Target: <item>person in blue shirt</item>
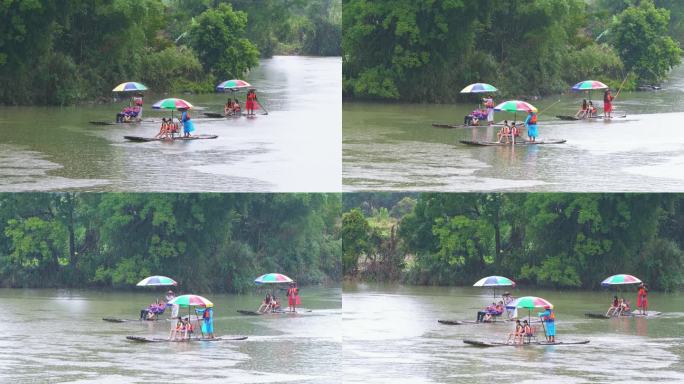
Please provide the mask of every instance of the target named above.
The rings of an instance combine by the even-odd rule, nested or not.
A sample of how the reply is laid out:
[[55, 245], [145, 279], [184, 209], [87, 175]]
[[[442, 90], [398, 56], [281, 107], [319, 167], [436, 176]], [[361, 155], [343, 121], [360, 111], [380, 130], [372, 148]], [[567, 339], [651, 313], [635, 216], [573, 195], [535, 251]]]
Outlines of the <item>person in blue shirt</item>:
[[527, 126], [529, 140], [532, 142], [535, 142], [537, 137], [538, 137], [537, 122], [537, 115], [534, 111], [529, 111], [529, 113], [525, 121], [525, 125]]
[[544, 312], [539, 313], [538, 315], [545, 324], [546, 336], [547, 341], [550, 342], [555, 343], [555, 312], [551, 308], [551, 307], [547, 305]]
[[183, 127], [184, 137], [189, 137], [194, 130], [195, 130], [194, 125], [188, 113], [187, 109], [178, 109], [182, 112], [181, 117], [181, 122]]

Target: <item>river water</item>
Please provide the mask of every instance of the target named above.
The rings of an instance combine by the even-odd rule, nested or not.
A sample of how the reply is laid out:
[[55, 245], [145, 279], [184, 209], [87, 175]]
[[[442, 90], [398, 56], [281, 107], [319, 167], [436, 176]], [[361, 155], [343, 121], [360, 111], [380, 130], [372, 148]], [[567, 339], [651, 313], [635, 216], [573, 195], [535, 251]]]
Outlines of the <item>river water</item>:
[[[259, 99], [270, 113], [253, 118], [227, 119], [201, 119], [203, 111], [222, 112], [226, 97], [220, 94], [194, 95], [147, 95], [144, 116], [148, 122], [133, 126], [92, 126], [89, 121], [113, 121], [123, 102], [100, 105], [62, 108], [52, 107], [0, 107], [0, 191], [49, 191], [68, 190], [91, 191], [158, 191], [197, 192], [200, 185], [202, 191], [236, 192], [263, 191], [339, 191], [341, 167], [341, 58], [276, 57], [264, 60], [245, 79], [257, 88]], [[153, 137], [158, 131], [161, 117], [170, 116], [170, 112], [150, 109], [153, 103], [165, 97], [181, 97], [199, 108], [191, 113], [195, 121], [196, 133], [220, 135], [218, 139], [187, 142], [165, 142], [133, 143], [123, 140], [124, 135]], [[244, 108], [244, 91], [240, 96]]]
[[[590, 319], [583, 316], [586, 311], [605, 312], [611, 301], [611, 292], [565, 292], [517, 289], [512, 292], [514, 296], [533, 295], [543, 297], [555, 305], [557, 316], [557, 341], [590, 339], [588, 345], [481, 348], [473, 347], [463, 343], [463, 339], [505, 340], [513, 325], [464, 325], [450, 326], [437, 323], [438, 319], [475, 319], [476, 310], [492, 302], [491, 291], [474, 288], [416, 287], [385, 285], [348, 284], [343, 287], [344, 371], [345, 383], [489, 383], [497, 382], [536, 383], [542, 382], [563, 383], [615, 383], [684, 382], [684, 338], [681, 330], [684, 323], [684, 296], [678, 293], [670, 295], [654, 292], [649, 295], [650, 309], [664, 312], [661, 317], [645, 319]], [[634, 303], [636, 294], [632, 292], [624, 295]]]
[[328, 383], [338, 381], [341, 374], [339, 359], [341, 352], [341, 290], [337, 288], [302, 287], [301, 294], [303, 307], [312, 310], [298, 315], [240, 316], [235, 309], [256, 309], [262, 297], [255, 294], [241, 295], [206, 295], [215, 305], [215, 336], [236, 335], [249, 336], [246, 341], [141, 344], [126, 340], [126, 335], [168, 337], [171, 323], [166, 321], [139, 323], [112, 323], [101, 321], [103, 317], [137, 318], [139, 310], [164, 293], [157, 291], [118, 293], [83, 291], [0, 289], [0, 302], [3, 312], [0, 334], [0, 383], [154, 383], [187, 382], [222, 383], [230, 382], [249, 383]]
[[[432, 127], [432, 122], [462, 124], [463, 117], [477, 105], [476, 97], [471, 104], [451, 105], [352, 103], [343, 103], [343, 182], [345, 190], [497, 191], [634, 192], [655, 192], [684, 191], [684, 132], [681, 128], [684, 120], [684, 66], [675, 69], [661, 91], [621, 93], [615, 103], [615, 109], [628, 116], [610, 121], [560, 121], [554, 116], [575, 114], [581, 101], [586, 95], [569, 94], [530, 102], [542, 112], [539, 117], [540, 139], [567, 139], [567, 144], [523, 147], [473, 147], [461, 144], [459, 140], [495, 140], [498, 128], [481, 127], [448, 129]], [[516, 118], [514, 114], [496, 113], [496, 121]], [[596, 92], [592, 96], [602, 106], [602, 93]]]

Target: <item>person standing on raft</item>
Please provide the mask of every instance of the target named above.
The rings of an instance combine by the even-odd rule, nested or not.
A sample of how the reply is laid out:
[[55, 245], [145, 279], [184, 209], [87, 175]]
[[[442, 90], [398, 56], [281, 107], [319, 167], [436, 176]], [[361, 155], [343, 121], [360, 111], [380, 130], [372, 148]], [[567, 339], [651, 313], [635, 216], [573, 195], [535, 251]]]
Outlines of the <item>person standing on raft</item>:
[[492, 125], [494, 122], [494, 101], [492, 96], [491, 95], [486, 98], [483, 99], [487, 113], [487, 119], [488, 125]]
[[555, 343], [555, 313], [548, 304], [545, 308], [545, 311], [538, 314], [538, 315], [544, 323], [546, 332], [546, 340], [549, 342]]
[[639, 313], [643, 315], [647, 314], [648, 308], [648, 301], [647, 296], [648, 290], [646, 285], [642, 282], [639, 286], [637, 297], [637, 308], [639, 309]]
[[607, 89], [604, 93], [604, 117], [611, 118], [611, 114], [613, 109], [612, 102], [614, 98], [614, 97], [611, 93], [611, 89]]
[[524, 123], [527, 127], [527, 133], [528, 137], [531, 142], [535, 142], [537, 137], [538, 137], [537, 120], [537, 115], [534, 111], [529, 111], [529, 113]]
[[247, 115], [255, 115], [254, 111], [259, 108], [258, 107], [258, 99], [256, 94], [255, 89], [250, 89], [247, 94], [246, 101], [246, 105]]
[[192, 122], [187, 109], [179, 109], [181, 112], [181, 123], [183, 127], [184, 137], [190, 137], [192, 132], [195, 130], [194, 125], [194, 123]]

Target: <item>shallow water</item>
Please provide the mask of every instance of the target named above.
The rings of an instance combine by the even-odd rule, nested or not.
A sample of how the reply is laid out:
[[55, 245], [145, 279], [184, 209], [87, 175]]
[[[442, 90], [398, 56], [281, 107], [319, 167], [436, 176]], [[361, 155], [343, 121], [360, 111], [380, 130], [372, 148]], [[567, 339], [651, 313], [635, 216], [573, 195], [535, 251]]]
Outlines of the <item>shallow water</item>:
[[246, 341], [141, 344], [127, 341], [126, 335], [168, 337], [171, 323], [166, 321], [139, 323], [112, 323], [101, 321], [102, 317], [136, 318], [140, 309], [163, 293], [159, 291], [112, 293], [86, 291], [22, 290], [0, 289], [0, 303], [3, 309], [3, 325], [0, 329], [0, 382], [101, 383], [119, 383], [184, 382], [188, 380], [212, 383], [238, 382], [243, 383], [327, 383], [337, 381], [342, 370], [338, 362], [341, 351], [341, 289], [302, 287], [302, 304], [311, 311], [295, 315], [243, 316], [236, 313], [236, 309], [256, 309], [262, 297], [254, 295], [206, 295], [215, 305], [215, 336], [240, 335], [249, 336]]
[[[653, 192], [683, 191], [684, 170], [684, 131], [681, 127], [684, 116], [684, 66], [673, 71], [671, 78], [662, 91], [621, 93], [615, 103], [615, 109], [628, 117], [604, 121], [558, 121], [554, 115], [570, 115], [575, 113], [583, 95], [570, 94], [531, 102], [540, 109], [540, 139], [567, 139], [567, 144], [520, 147], [473, 147], [460, 144], [459, 140], [496, 140], [497, 127], [486, 127], [443, 129], [430, 126], [433, 122], [457, 124], [477, 104], [444, 105], [343, 103], [343, 182], [345, 190], [416, 190], [439, 191], [523, 191], [614, 192], [624, 191]], [[523, 117], [507, 113], [496, 113], [496, 121]], [[600, 99], [601, 95], [595, 91], [593, 99]]]
[[[270, 113], [253, 118], [228, 119], [202, 119], [202, 111], [222, 112], [227, 95], [147, 95], [143, 123], [131, 126], [92, 126], [89, 121], [112, 121], [123, 102], [102, 105], [61, 108], [53, 107], [0, 107], [0, 191], [44, 191], [67, 190], [92, 191], [215, 191], [219, 192], [278, 191], [332, 191], [340, 189], [341, 156], [341, 58], [276, 57], [265, 60], [245, 79], [257, 88], [259, 98]], [[164, 142], [132, 143], [124, 140], [123, 135], [154, 136], [158, 131], [161, 117], [170, 116], [170, 112], [151, 109], [151, 105], [161, 98], [174, 96], [186, 99], [198, 108], [190, 113], [195, 119], [196, 134], [219, 134], [219, 139], [185, 142]], [[244, 92], [240, 96], [244, 107]]]
[[[345, 383], [484, 383], [501, 382], [534, 383], [549, 381], [556, 383], [611, 383], [616, 381], [638, 383], [666, 381], [684, 382], [684, 349], [681, 328], [684, 323], [684, 298], [681, 294], [669, 295], [653, 292], [649, 296], [650, 309], [664, 312], [661, 317], [645, 319], [590, 319], [583, 316], [583, 312], [600, 312], [608, 309], [611, 292], [565, 292], [517, 289], [512, 292], [515, 296], [536, 295], [551, 301], [557, 309], [557, 341], [589, 339], [588, 345], [479, 348], [462, 343], [463, 339], [505, 340], [513, 325], [509, 324], [465, 325], [450, 326], [437, 323], [437, 319], [475, 319], [476, 310], [492, 301], [491, 291], [474, 288], [418, 287], [387, 285], [346, 284], [343, 295], [343, 366]], [[624, 295], [634, 303], [636, 292]]]

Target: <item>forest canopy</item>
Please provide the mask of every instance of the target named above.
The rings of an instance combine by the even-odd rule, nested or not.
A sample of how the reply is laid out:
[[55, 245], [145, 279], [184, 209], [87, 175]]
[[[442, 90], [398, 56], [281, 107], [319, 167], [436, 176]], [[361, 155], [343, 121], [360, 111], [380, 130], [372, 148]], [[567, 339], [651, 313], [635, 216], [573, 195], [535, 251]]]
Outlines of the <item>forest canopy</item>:
[[492, 83], [507, 97], [539, 96], [566, 91], [575, 83], [589, 79], [600, 80], [615, 88], [634, 89], [640, 84], [656, 84], [664, 80], [671, 68], [680, 63], [682, 52], [679, 41], [684, 35], [684, 3], [675, 1], [631, 0], [618, 1], [606, 0], [589, 1], [579, 0], [464, 0], [460, 1], [438, 0], [420, 2], [405, 0], [382, 2], [366, 0], [343, 0], [343, 93], [346, 98], [435, 102], [448, 102], [459, 100], [458, 90], [471, 83], [480, 82]]
[[341, 0], [100, 0], [96, 1], [22, 0], [0, 1], [0, 93], [0, 104], [51, 104], [64, 105], [110, 95], [110, 90], [119, 83], [132, 80], [143, 82], [157, 92], [210, 92], [219, 81], [243, 77], [248, 70], [257, 66], [259, 57], [269, 57], [275, 54], [341, 55]]
[[339, 194], [136, 194], [22, 193], [18, 194], [0, 194], [0, 287], [80, 287], [129, 288], [145, 277], [158, 274], [172, 277], [189, 290], [208, 292], [240, 292], [251, 288], [255, 277], [264, 273], [281, 272], [303, 284], [330, 283], [341, 279], [341, 255], [340, 224], [341, 198]]
[[612, 274], [626, 273], [636, 275], [656, 289], [673, 290], [680, 288], [684, 282], [684, 196], [672, 194], [593, 194], [545, 193], [509, 194], [490, 193], [449, 194], [427, 193], [419, 195], [403, 195], [396, 199], [388, 199], [386, 195], [365, 194], [361, 201], [357, 195], [351, 205], [344, 201], [345, 211], [342, 218], [343, 256], [344, 273], [347, 278], [377, 281], [402, 281], [410, 284], [429, 285], [472, 285], [477, 278], [489, 275], [503, 275], [525, 284], [544, 287], [597, 289], [604, 278]]

